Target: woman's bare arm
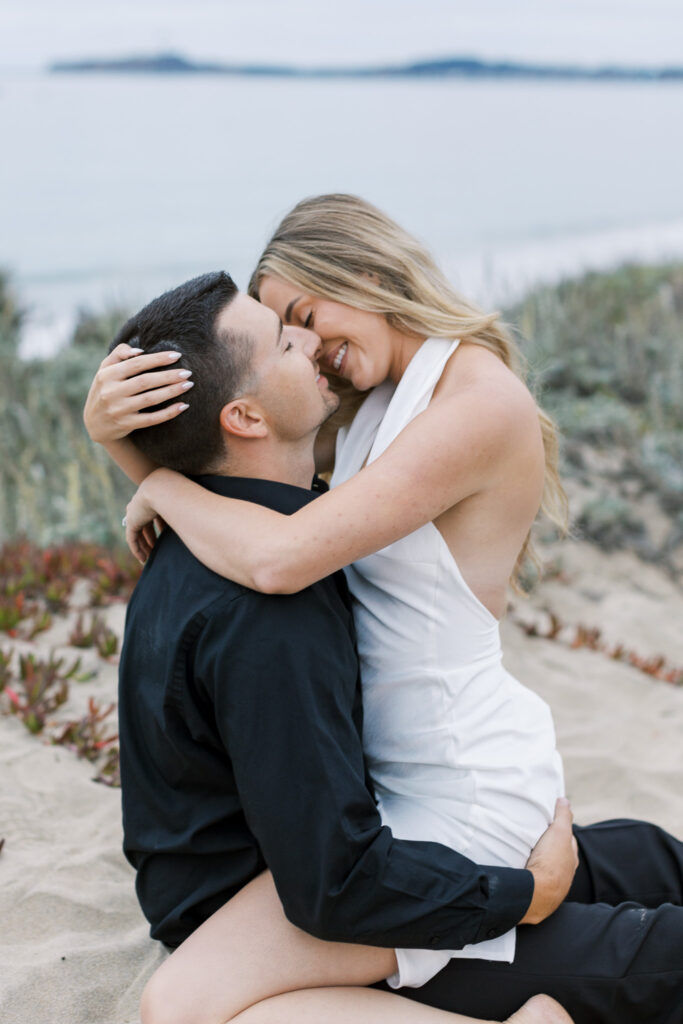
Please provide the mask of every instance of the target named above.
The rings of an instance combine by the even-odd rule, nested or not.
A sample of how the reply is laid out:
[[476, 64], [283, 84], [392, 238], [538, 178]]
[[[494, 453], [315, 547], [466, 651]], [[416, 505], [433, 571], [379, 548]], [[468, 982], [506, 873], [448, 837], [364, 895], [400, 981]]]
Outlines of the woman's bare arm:
[[127, 438], [108, 442], [103, 442], [102, 446], [122, 471], [134, 484], [139, 485], [151, 473], [159, 467], [149, 459]]
[[446, 390], [409, 424], [379, 458], [349, 480], [289, 517], [253, 504], [219, 496], [168, 470], [158, 470], [147, 479], [128, 509], [128, 540], [134, 553], [143, 559], [150, 553], [139, 531], [157, 514], [173, 528], [200, 560], [218, 573], [259, 591], [274, 593], [293, 593], [338, 569], [407, 535], [465, 498], [493, 486], [514, 447], [527, 442], [530, 419], [537, 425], [534, 402], [521, 384], [494, 381], [483, 386]]

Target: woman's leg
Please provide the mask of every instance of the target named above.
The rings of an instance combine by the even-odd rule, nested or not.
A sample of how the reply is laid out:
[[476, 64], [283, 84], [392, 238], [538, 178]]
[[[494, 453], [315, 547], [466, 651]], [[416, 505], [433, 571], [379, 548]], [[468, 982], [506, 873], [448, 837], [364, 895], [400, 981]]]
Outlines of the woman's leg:
[[[157, 970], [144, 989], [141, 1005], [141, 1024], [238, 1024], [304, 1024], [309, 1021], [318, 1024], [403, 1024], [471, 1024], [474, 1019], [429, 1008], [389, 993], [360, 988], [383, 979], [396, 971], [395, 951], [343, 943], [328, 943], [314, 938], [287, 922], [270, 873], [266, 872], [255, 879], [193, 933]], [[538, 1003], [524, 1016], [510, 1018], [517, 1024], [571, 1024], [567, 1016], [548, 1015], [550, 1003]]]
[[[432, 1008], [384, 991], [362, 988], [346, 987], [342, 988], [311, 989], [287, 993], [256, 1004], [234, 1018], [233, 1024], [495, 1024], [471, 1017]], [[508, 1019], [507, 1024], [572, 1024], [571, 1018], [555, 1001], [544, 995], [534, 997]]]
[[295, 990], [344, 985], [368, 986], [391, 975], [397, 968], [394, 950], [349, 944], [323, 942], [298, 929], [286, 919], [270, 873], [264, 872], [245, 887], [195, 931], [158, 969], [147, 984], [141, 1000], [141, 1024], [223, 1024], [250, 1006], [270, 997]]

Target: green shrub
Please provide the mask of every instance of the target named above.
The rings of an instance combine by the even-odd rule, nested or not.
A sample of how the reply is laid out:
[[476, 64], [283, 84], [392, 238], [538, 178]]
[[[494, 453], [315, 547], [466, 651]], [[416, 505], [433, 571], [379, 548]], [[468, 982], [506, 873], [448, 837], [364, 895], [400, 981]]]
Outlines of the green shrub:
[[[564, 477], [577, 477], [597, 495], [579, 511], [577, 526], [585, 536], [607, 547], [628, 546], [643, 553], [670, 550], [682, 535], [678, 519], [683, 513], [683, 265], [652, 267], [626, 266], [607, 274], [589, 273], [578, 279], [535, 290], [506, 316], [519, 327], [532, 383], [543, 407], [555, 418], [561, 433], [562, 469]], [[655, 542], [633, 510], [633, 496], [640, 488], [657, 498], [662, 511], [671, 518], [671, 529], [665, 541]], [[595, 455], [602, 456], [602, 467], [609, 465], [609, 494], [605, 489], [605, 479]]]
[[121, 538], [121, 516], [133, 488], [100, 448], [90, 442], [82, 422], [82, 409], [91, 379], [106, 350], [108, 341], [125, 316], [119, 312], [109, 312], [98, 318], [83, 312], [75, 331], [75, 340], [50, 359], [21, 360], [18, 353], [23, 316], [5, 274], [0, 276], [0, 461], [3, 483], [0, 493], [0, 542], [21, 533], [45, 545], [69, 538], [89, 539], [105, 544]]

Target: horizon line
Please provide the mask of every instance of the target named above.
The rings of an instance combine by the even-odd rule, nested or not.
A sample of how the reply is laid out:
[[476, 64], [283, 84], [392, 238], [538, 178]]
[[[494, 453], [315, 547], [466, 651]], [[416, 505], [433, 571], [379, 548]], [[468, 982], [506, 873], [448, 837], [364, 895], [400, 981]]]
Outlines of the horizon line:
[[391, 77], [430, 75], [443, 76], [451, 74], [474, 77], [483, 75], [500, 76], [529, 75], [534, 77], [647, 79], [651, 80], [683, 77], [683, 65], [664, 64], [649, 66], [623, 64], [615, 62], [591, 64], [563, 63], [551, 64], [513, 58], [487, 58], [464, 55], [412, 58], [387, 63], [337, 64], [305, 66], [264, 61], [219, 62], [187, 57], [176, 51], [159, 51], [154, 53], [54, 60], [42, 67], [50, 73], [127, 72], [167, 74], [223, 74], [280, 77]]

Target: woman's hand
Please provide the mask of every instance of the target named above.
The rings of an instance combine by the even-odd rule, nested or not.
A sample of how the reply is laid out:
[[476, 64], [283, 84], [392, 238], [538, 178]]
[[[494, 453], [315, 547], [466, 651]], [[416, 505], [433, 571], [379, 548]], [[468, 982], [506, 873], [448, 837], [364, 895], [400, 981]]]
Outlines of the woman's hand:
[[176, 417], [189, 406], [181, 401], [161, 410], [145, 414], [144, 409], [184, 395], [192, 386], [190, 370], [179, 370], [175, 367], [168, 369], [169, 363], [176, 363], [182, 354], [172, 350], [147, 354], [124, 343], [117, 346], [102, 362], [91, 385], [84, 410], [84, 422], [91, 439], [105, 445], [125, 437], [135, 429], [160, 424]]
[[133, 555], [144, 565], [150, 554], [156, 540], [155, 524], [160, 533], [166, 524], [156, 511], [150, 498], [148, 482], [153, 475], [160, 475], [165, 471], [159, 470], [149, 475], [140, 486], [128, 505], [124, 521], [126, 528], [126, 541]]

